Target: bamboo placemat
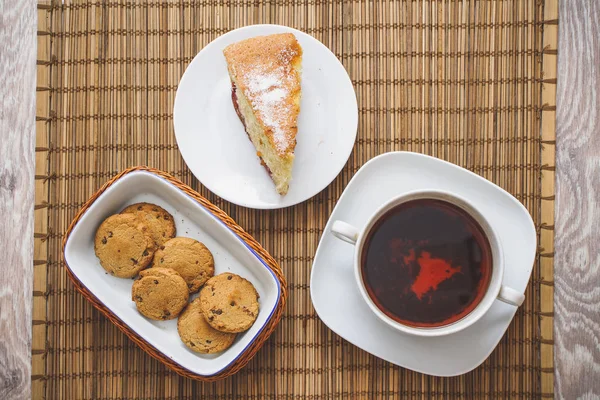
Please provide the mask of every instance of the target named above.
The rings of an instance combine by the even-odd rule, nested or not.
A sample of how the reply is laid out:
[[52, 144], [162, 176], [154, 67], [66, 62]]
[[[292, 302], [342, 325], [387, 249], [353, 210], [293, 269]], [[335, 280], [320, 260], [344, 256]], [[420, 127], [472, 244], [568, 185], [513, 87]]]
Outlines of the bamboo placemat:
[[[39, 4], [38, 113], [33, 332], [33, 397], [57, 399], [126, 399], [349, 398], [353, 399], [547, 397], [553, 396], [552, 331], [553, 302], [554, 112], [558, 0], [414, 0], [400, 1], [260, 0], [139, 1], [112, 0], [70, 1]], [[429, 154], [459, 164], [507, 189], [529, 209], [538, 229], [540, 247], [524, 303], [497, 349], [478, 369], [457, 378], [427, 377], [380, 360], [337, 337], [318, 319], [310, 301], [309, 278], [314, 253], [328, 217], [348, 181], [361, 165], [376, 155], [393, 150], [408, 150]], [[215, 383], [200, 383], [179, 376], [148, 356], [80, 296], [67, 278], [61, 254], [62, 236], [79, 208], [102, 184], [122, 170], [133, 165], [147, 165], [172, 173], [226, 212], [260, 242], [281, 264], [289, 284], [289, 300], [280, 325], [254, 359], [236, 375]], [[344, 170], [326, 190], [300, 205], [283, 210], [262, 211], [239, 208], [208, 192], [190, 173], [178, 152], [172, 125], [172, 107], [178, 81], [195, 54], [213, 39], [234, 28], [259, 23], [274, 23], [292, 26], [318, 38], [339, 57], [353, 80], [361, 112], [356, 146]]]

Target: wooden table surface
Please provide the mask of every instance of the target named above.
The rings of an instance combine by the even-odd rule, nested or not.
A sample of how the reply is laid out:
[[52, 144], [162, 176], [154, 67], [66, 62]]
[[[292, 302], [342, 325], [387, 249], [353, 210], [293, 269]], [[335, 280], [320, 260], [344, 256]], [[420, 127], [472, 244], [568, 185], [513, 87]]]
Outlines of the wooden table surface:
[[37, 14], [35, 0], [0, 0], [0, 250], [0, 330], [0, 399], [30, 398], [31, 352], [31, 321], [33, 262], [33, 232], [35, 143], [36, 49]]
[[555, 392], [557, 398], [598, 398], [600, 394], [600, 0], [571, 1], [563, 0], [560, 4], [557, 97], [557, 144], [555, 222], [555, 305], [554, 309], [555, 369]]
[[[562, 0], [560, 4], [558, 81], [557, 90], [557, 134], [555, 248], [555, 394], [557, 398], [595, 398], [600, 396], [600, 104], [600, 0]], [[35, 0], [0, 0], [0, 159], [0, 346], [0, 399], [30, 398], [31, 352], [31, 303], [33, 264], [33, 231], [36, 52], [37, 13]]]

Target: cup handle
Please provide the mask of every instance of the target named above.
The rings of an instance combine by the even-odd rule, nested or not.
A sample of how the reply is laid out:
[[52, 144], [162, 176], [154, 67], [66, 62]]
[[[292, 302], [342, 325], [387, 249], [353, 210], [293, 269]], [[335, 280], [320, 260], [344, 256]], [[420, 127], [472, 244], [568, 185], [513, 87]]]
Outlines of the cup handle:
[[511, 305], [517, 307], [521, 306], [525, 298], [524, 294], [506, 286], [502, 286], [498, 295], [498, 300]]
[[358, 238], [359, 233], [357, 229], [351, 225], [345, 222], [337, 220], [333, 224], [331, 228], [331, 233], [337, 238], [343, 241], [355, 245]]

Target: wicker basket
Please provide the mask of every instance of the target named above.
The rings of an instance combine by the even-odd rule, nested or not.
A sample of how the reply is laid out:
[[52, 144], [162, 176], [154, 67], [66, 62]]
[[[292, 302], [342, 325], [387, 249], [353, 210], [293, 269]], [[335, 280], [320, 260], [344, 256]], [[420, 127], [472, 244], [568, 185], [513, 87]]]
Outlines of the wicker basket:
[[68, 239], [73, 229], [80, 219], [105, 190], [121, 178], [134, 171], [146, 171], [158, 175], [174, 185], [205, 208], [221, 221], [244, 241], [264, 262], [272, 271], [280, 282], [280, 294], [279, 301], [272, 315], [261, 332], [257, 335], [255, 339], [233, 363], [223, 371], [215, 375], [205, 376], [197, 374], [184, 368], [178, 364], [147, 342], [119, 318], [87, 289], [71, 271], [67, 266], [67, 272], [76, 289], [96, 308], [147, 353], [181, 375], [190, 378], [203, 381], [213, 381], [225, 378], [235, 373], [245, 366], [258, 351], [271, 334], [281, 319], [287, 296], [287, 284], [280, 267], [272, 257], [253, 237], [248, 234], [232, 219], [224, 212], [191, 188], [167, 173], [151, 168], [143, 166], [139, 166], [124, 170], [107, 182], [84, 204], [70, 224], [63, 240], [63, 252]]

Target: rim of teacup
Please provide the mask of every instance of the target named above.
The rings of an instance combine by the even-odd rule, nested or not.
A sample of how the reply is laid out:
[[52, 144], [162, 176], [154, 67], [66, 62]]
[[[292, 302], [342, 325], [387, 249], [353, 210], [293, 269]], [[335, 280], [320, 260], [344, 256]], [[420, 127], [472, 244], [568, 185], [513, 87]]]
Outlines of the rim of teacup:
[[[354, 252], [354, 274], [362, 296], [372, 312], [388, 325], [401, 332], [417, 336], [428, 337], [442, 336], [452, 334], [467, 328], [479, 320], [489, 309], [497, 298], [502, 286], [504, 267], [504, 260], [500, 240], [489, 222], [477, 208], [464, 198], [448, 191], [429, 189], [425, 190], [414, 190], [392, 198], [381, 206], [371, 215], [366, 224], [360, 231], [356, 241]], [[406, 325], [391, 318], [380, 309], [371, 298], [363, 282], [361, 268], [362, 253], [365, 239], [374, 225], [385, 212], [394, 207], [409, 201], [419, 199], [430, 199], [446, 201], [462, 209], [474, 218], [484, 231], [492, 252], [492, 272], [486, 293], [477, 306], [469, 313], [462, 318], [449, 324], [437, 327], [415, 327]]]

